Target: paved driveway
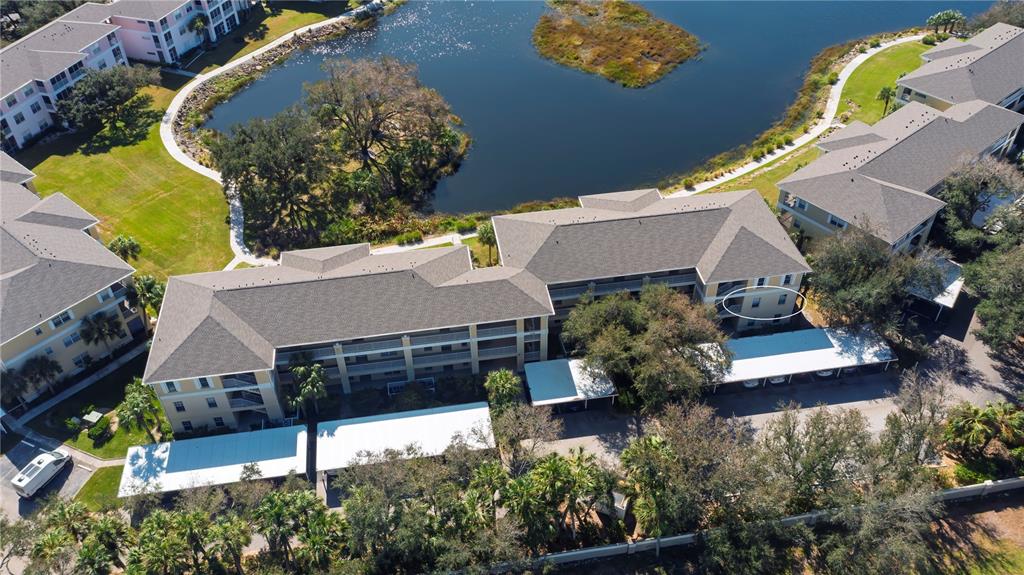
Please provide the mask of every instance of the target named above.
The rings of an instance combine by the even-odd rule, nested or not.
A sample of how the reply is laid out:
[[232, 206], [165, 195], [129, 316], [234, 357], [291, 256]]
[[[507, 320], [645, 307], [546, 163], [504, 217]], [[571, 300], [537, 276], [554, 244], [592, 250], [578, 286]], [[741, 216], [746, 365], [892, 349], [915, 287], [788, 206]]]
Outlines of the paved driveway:
[[93, 469], [80, 465], [76, 460], [73, 465], [68, 465], [47, 485], [30, 500], [21, 499], [14, 491], [10, 482], [24, 466], [40, 453], [48, 449], [44, 446], [34, 443], [29, 439], [18, 444], [0, 458], [0, 509], [8, 518], [25, 517], [36, 509], [39, 501], [54, 493], [58, 493], [64, 498], [73, 498], [93, 473]]

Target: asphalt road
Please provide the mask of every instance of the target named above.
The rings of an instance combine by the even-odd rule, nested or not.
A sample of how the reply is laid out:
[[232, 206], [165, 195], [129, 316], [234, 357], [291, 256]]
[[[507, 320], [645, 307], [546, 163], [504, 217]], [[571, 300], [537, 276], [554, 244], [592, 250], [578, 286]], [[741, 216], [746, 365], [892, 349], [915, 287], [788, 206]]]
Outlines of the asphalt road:
[[68, 465], [30, 500], [23, 499], [14, 492], [10, 482], [24, 466], [40, 453], [47, 450], [44, 446], [34, 444], [27, 440], [16, 445], [7, 453], [0, 457], [0, 509], [8, 518], [23, 517], [32, 513], [45, 498], [55, 493], [66, 498], [73, 498], [93, 473], [91, 468], [81, 466], [76, 462]]

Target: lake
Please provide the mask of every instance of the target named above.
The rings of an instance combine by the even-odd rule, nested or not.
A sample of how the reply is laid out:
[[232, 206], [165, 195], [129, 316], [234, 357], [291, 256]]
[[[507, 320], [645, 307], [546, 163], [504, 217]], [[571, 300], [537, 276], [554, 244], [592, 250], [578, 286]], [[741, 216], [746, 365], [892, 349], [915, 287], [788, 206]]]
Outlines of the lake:
[[206, 126], [222, 131], [256, 116], [268, 117], [302, 99], [304, 83], [322, 79], [321, 63], [335, 57], [361, 58], [387, 55], [418, 64], [420, 81], [442, 93], [474, 142], [459, 172], [439, 183], [433, 204], [438, 211], [459, 212], [508, 208], [524, 201], [646, 187], [698, 165], [705, 159], [752, 140], [779, 118], [794, 98], [810, 59], [826, 46], [873, 34], [922, 24], [929, 15], [946, 8], [956, 8], [969, 16], [987, 8], [984, 2], [645, 2], [653, 13], [694, 33], [708, 46], [699, 58], [683, 64], [662, 80], [643, 89], [626, 89], [595, 75], [557, 65], [538, 56], [531, 44], [532, 27], [546, 8], [542, 2], [411, 2], [403, 6], [370, 30], [354, 33], [296, 54], [215, 110]]

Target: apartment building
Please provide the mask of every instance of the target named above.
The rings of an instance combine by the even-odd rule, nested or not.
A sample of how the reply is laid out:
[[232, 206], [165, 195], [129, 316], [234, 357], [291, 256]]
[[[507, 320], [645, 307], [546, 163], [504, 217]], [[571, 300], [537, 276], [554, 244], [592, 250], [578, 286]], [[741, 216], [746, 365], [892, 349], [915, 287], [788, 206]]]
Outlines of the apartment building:
[[[26, 185], [34, 175], [8, 156], [0, 152], [2, 171], [0, 182], [0, 202], [3, 208], [0, 217], [0, 367], [5, 374], [18, 370], [30, 359], [37, 356], [47, 356], [59, 365], [63, 377], [72, 376], [145, 330], [144, 318], [127, 304], [125, 282], [134, 270], [90, 235], [90, 229], [98, 222], [95, 218], [62, 194], [56, 193], [40, 200]], [[106, 313], [117, 318], [122, 327], [120, 337], [106, 345], [90, 345], [83, 341], [80, 331], [82, 318]], [[20, 397], [27, 402], [41, 393], [38, 385], [24, 391]], [[6, 382], [2, 393], [5, 403], [13, 400]]]
[[14, 150], [25, 146], [56, 123], [56, 102], [66, 97], [68, 90], [90, 69], [102, 69], [110, 66], [126, 64], [126, 56], [117, 33], [118, 26], [106, 23], [57, 21], [37, 30], [0, 50], [0, 126], [3, 150]]
[[953, 37], [922, 53], [923, 65], [897, 80], [899, 101], [906, 103], [918, 102], [940, 110], [945, 110], [952, 106], [974, 100], [979, 100], [1015, 111], [1024, 110], [1024, 29], [1000, 22], [965, 41]]
[[385, 388], [395, 394], [410, 380], [440, 386], [446, 376], [483, 373], [502, 367], [521, 369], [525, 362], [547, 359], [547, 319], [553, 312], [544, 284], [528, 271], [507, 267], [474, 269], [466, 245], [371, 256], [368, 243], [282, 253], [280, 266], [177, 276], [169, 280], [143, 381], [153, 386], [175, 431], [224, 428], [247, 429], [263, 420], [279, 420], [295, 412], [284, 402], [293, 362], [316, 362], [324, 366], [330, 394], [349, 393], [366, 387]]
[[[59, 121], [56, 115], [56, 102], [66, 97], [69, 89], [90, 69], [103, 69], [109, 66], [126, 65], [129, 59], [160, 64], [178, 64], [185, 53], [197, 48], [206, 40], [214, 42], [238, 26], [251, 6], [250, 0], [117, 0], [109, 4], [93, 3], [84, 4], [53, 22], [0, 50], [0, 144], [5, 151], [17, 150], [30, 143]], [[191, 31], [189, 23], [197, 17], [207, 18], [208, 25], [202, 33]]]
[[856, 121], [818, 141], [818, 146], [827, 153], [779, 182], [778, 208], [792, 217], [792, 225], [812, 239], [827, 236], [851, 225], [864, 229], [896, 250], [911, 252], [926, 240], [937, 215], [945, 204], [935, 197], [943, 181], [962, 160], [990, 155], [1001, 158], [1011, 148], [1024, 120], [1022, 114], [979, 100], [972, 100], [939, 110], [917, 102], [906, 104], [872, 126]]
[[[117, 0], [110, 3], [86, 3], [62, 17], [61, 21], [106, 23], [118, 26], [118, 34], [130, 59], [161, 64], [173, 64], [181, 61], [181, 56], [202, 45], [204, 41], [215, 42], [240, 24], [251, 4], [248, 0]], [[190, 25], [195, 18], [206, 18], [206, 25], [202, 32], [194, 31]]]
[[554, 307], [553, 326], [558, 326], [585, 293], [601, 296], [621, 291], [638, 292], [647, 283], [662, 283], [718, 307], [724, 329], [738, 331], [784, 323], [793, 313], [801, 280], [810, 268], [762, 198], [753, 190], [709, 194], [686, 197], [663, 197], [656, 188], [579, 197], [581, 207], [493, 217], [493, 222], [502, 265], [525, 269], [545, 283]]

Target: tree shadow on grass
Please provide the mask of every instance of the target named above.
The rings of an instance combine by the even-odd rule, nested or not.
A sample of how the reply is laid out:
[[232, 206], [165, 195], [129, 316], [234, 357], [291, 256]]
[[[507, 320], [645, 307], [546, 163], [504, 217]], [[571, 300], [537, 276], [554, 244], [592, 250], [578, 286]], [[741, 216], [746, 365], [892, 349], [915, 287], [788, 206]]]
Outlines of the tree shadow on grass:
[[959, 514], [955, 512], [934, 522], [929, 544], [933, 552], [929, 556], [929, 565], [931, 573], [1009, 573], [1012, 565], [999, 546], [1001, 535], [996, 527], [980, 514], [986, 511], [996, 511], [1020, 504], [1004, 498], [991, 501], [971, 504], [971, 510], [967, 513]]
[[81, 152], [86, 155], [92, 155], [106, 153], [116, 147], [124, 147], [136, 145], [146, 139], [153, 124], [161, 120], [163, 112], [149, 108], [147, 103], [145, 108], [132, 109], [126, 112], [121, 121], [98, 132], [84, 142], [80, 148]]
[[1007, 387], [1015, 394], [1019, 394], [1024, 392], [1024, 343], [1019, 342], [1000, 353], [993, 352], [991, 356], [996, 362], [994, 368], [1004, 381]]

